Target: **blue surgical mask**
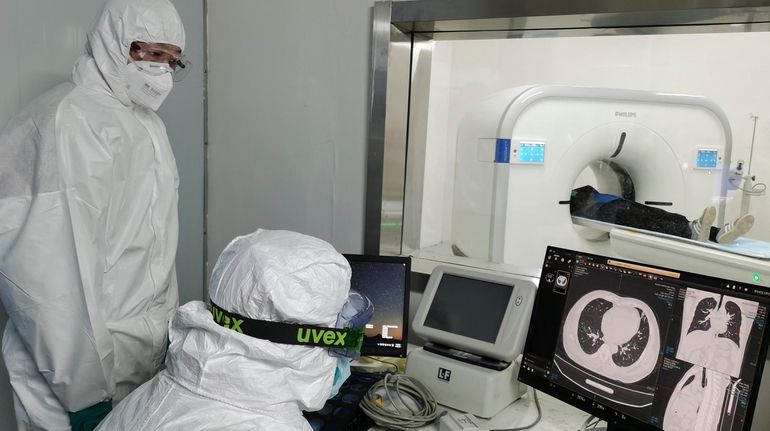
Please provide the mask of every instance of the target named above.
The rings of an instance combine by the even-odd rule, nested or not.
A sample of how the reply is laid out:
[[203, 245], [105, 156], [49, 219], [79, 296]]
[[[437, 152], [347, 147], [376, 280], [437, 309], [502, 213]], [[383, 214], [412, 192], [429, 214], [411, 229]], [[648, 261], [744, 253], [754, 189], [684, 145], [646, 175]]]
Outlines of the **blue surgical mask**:
[[331, 398], [337, 395], [341, 387], [351, 374], [350, 365], [350, 359], [348, 358], [342, 357], [338, 359], [337, 365], [335, 371], [333, 383], [330, 394], [330, 398]]

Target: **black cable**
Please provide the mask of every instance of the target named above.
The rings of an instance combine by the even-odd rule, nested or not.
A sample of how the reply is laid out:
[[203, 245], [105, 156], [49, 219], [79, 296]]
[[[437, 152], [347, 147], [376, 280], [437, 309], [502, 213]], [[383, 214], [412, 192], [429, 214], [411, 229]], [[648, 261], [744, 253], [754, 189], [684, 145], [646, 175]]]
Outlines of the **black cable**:
[[383, 363], [394, 367], [395, 368], [394, 372], [397, 373], [399, 372], [399, 368], [398, 365], [394, 364], [394, 363], [382, 360], [377, 358], [373, 356], [363, 356], [364, 358], [371, 359], [375, 361]]

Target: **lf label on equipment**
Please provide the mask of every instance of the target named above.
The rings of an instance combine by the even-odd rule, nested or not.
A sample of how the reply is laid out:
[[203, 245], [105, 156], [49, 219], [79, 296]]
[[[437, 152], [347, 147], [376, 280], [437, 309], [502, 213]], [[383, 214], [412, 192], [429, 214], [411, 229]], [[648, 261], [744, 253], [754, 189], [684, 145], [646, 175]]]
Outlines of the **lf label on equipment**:
[[443, 368], [439, 368], [438, 371], [438, 378], [445, 381], [450, 381], [451, 375], [451, 371], [447, 369]]

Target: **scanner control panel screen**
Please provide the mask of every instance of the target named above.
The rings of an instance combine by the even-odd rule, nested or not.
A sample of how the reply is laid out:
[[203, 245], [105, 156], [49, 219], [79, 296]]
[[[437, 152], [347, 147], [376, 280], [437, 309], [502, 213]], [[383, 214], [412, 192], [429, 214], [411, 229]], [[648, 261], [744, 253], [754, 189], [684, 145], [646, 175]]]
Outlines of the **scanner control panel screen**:
[[700, 149], [697, 151], [696, 164], [696, 169], [717, 169], [719, 161], [718, 154], [718, 150], [714, 149]]

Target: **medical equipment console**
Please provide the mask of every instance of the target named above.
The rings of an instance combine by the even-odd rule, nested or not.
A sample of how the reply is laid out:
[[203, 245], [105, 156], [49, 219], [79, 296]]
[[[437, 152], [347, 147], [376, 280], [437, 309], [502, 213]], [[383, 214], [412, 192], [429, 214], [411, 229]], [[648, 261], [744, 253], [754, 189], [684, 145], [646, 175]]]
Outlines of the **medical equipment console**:
[[438, 403], [486, 418], [492, 417], [524, 394], [526, 388], [515, 379], [521, 363], [516, 359], [521, 355], [536, 291], [536, 278], [510, 274], [446, 266], [436, 266], [431, 275], [412, 323], [414, 332], [429, 342], [422, 347], [409, 352], [405, 373], [423, 383], [433, 394]]

